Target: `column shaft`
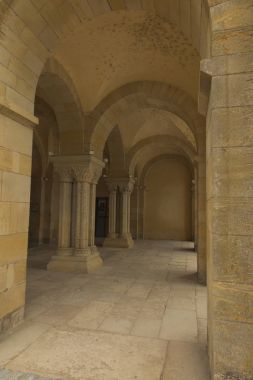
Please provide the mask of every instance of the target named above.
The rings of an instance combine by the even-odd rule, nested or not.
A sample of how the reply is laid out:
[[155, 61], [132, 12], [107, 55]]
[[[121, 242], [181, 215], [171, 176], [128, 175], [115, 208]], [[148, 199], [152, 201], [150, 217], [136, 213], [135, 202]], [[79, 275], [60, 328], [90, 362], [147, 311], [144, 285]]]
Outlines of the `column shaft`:
[[59, 216], [58, 239], [58, 248], [70, 248], [71, 225], [71, 195], [72, 183], [70, 182], [66, 182], [60, 181], [60, 185]]
[[117, 197], [117, 191], [118, 190], [114, 189], [110, 191], [109, 198], [109, 232], [108, 237], [113, 239], [116, 238], [116, 215]]
[[128, 191], [124, 190], [122, 193], [122, 213], [121, 218], [122, 216], [121, 227], [121, 235], [122, 237], [126, 237], [128, 235], [129, 231], [129, 226], [128, 226], [130, 218], [129, 217], [129, 211], [130, 213], [129, 204], [129, 196]]
[[80, 225], [79, 234], [79, 248], [80, 250], [84, 250], [88, 249], [89, 245], [89, 224], [90, 208], [89, 210], [90, 203], [89, 205], [90, 199], [90, 184], [86, 182], [81, 182], [79, 187], [80, 189], [80, 206], [79, 204], [80, 210], [80, 218], [79, 227]]
[[89, 241], [89, 245], [92, 247], [96, 246], [95, 245], [95, 225], [96, 207], [96, 184], [92, 183], [90, 185], [90, 222]]
[[76, 219], [75, 220], [75, 238], [74, 243], [75, 249], [79, 249], [80, 247], [80, 223], [81, 207], [80, 209], [81, 201], [81, 189], [82, 185], [81, 182], [76, 182], [75, 186], [76, 188], [76, 199], [75, 210], [76, 208], [75, 215]]

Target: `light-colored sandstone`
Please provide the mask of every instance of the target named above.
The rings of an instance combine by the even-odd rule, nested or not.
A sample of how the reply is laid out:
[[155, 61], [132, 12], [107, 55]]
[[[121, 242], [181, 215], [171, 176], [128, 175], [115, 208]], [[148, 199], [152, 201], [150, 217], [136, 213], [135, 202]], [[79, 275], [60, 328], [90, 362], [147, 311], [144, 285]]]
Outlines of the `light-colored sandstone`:
[[[122, 287], [130, 298], [135, 295], [136, 300], [129, 301], [129, 310], [122, 309], [122, 304], [106, 317], [99, 329], [116, 333], [128, 333], [191, 340], [191, 345], [179, 345], [168, 349], [176, 363], [180, 352], [193, 353], [193, 362], [200, 360], [193, 342], [202, 342], [205, 334], [204, 320], [208, 317], [209, 352], [211, 375], [213, 380], [252, 379], [252, 247], [253, 223], [252, 194], [253, 184], [252, 157], [253, 72], [252, 59], [252, 0], [100, 0], [50, 1], [50, 0], [1, 1], [0, 87], [0, 332], [17, 325], [23, 317], [25, 299], [27, 246], [40, 246], [40, 255], [28, 258], [29, 265], [47, 266], [58, 280], [77, 272], [85, 278], [85, 273], [99, 270], [112, 276], [125, 275]], [[115, 247], [133, 247], [133, 238], [149, 238], [193, 240], [198, 251], [198, 280], [204, 283], [208, 280], [208, 316], [204, 299], [194, 304], [195, 291], [183, 276], [194, 268], [182, 245], [182, 256], [174, 257], [168, 264], [162, 241], [155, 244], [160, 262], [153, 260], [154, 252], [148, 252], [146, 244], [132, 263], [130, 250], [117, 251], [120, 258], [127, 256], [114, 272], [113, 263], [117, 258]], [[152, 288], [148, 281], [157, 281], [157, 274], [164, 280], [180, 277], [184, 284], [174, 283], [161, 328], [159, 304], [168, 298], [167, 287]], [[103, 290], [97, 302], [109, 304], [121, 296], [107, 288], [109, 282], [93, 272], [94, 278]], [[104, 266], [95, 243], [111, 246], [112, 263]], [[152, 373], [139, 371], [138, 361], [131, 361], [140, 379], [161, 377], [161, 362]], [[138, 302], [150, 293], [152, 306], [144, 308], [137, 321], [133, 322]], [[138, 285], [129, 283], [129, 272], [134, 277], [139, 275], [137, 267], [146, 253], [142, 282]], [[47, 293], [38, 300], [46, 299], [49, 304], [59, 292], [53, 285], [43, 284]], [[96, 210], [96, 198], [109, 199], [109, 210]], [[186, 377], [184, 368], [175, 375], [170, 364], [162, 376]], [[72, 304], [81, 300], [76, 288], [65, 300]], [[189, 179], [178, 168], [173, 176], [169, 168], [173, 162], [177, 168], [184, 166]], [[66, 341], [72, 345], [76, 338], [66, 335]], [[201, 370], [197, 373], [191, 368], [192, 377], [202, 376]], [[155, 346], [163, 352], [162, 342], [156, 341]], [[144, 352], [140, 360], [149, 360], [150, 356]], [[115, 351], [124, 351], [122, 340]], [[59, 339], [50, 331], [47, 339]], [[81, 343], [79, 350], [84, 354], [88, 353]], [[88, 302], [94, 289], [83, 298]], [[55, 311], [44, 319], [54, 319]], [[125, 375], [132, 379], [134, 375], [131, 371]], [[165, 270], [166, 264], [170, 269], [169, 275]], [[29, 296], [36, 297], [36, 289]], [[177, 315], [176, 306], [182, 311]], [[178, 320], [183, 327], [178, 329]]]

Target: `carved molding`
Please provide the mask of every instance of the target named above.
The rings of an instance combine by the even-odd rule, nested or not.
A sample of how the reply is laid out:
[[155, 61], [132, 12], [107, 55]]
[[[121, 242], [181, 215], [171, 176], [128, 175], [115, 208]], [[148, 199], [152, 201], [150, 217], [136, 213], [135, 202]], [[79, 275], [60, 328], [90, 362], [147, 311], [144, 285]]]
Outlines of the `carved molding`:
[[54, 171], [58, 176], [60, 182], [73, 182], [73, 177], [71, 172], [71, 168], [66, 166], [58, 165], [54, 165]]
[[85, 182], [97, 184], [102, 172], [104, 165], [103, 161], [100, 160], [93, 156], [89, 155], [82, 155], [78, 156], [55, 156], [51, 157], [51, 161], [53, 162], [55, 171], [58, 173], [60, 178], [67, 180], [71, 177], [71, 181], [81, 182]]
[[108, 178], [107, 177], [106, 182], [109, 192], [117, 191], [118, 187], [121, 192], [132, 192], [134, 187], [134, 182], [133, 178], [128, 177], [124, 178], [118, 178], [112, 177], [114, 178]]

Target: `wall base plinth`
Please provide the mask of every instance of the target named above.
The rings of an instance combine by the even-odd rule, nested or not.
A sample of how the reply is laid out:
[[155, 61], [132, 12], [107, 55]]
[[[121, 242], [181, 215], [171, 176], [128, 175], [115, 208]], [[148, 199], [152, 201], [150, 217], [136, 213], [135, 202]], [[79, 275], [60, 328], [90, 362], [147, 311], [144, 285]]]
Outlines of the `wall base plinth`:
[[103, 261], [98, 251], [94, 252], [94, 250], [89, 250], [89, 253], [85, 252], [78, 251], [78, 253], [73, 256], [53, 256], [47, 266], [47, 270], [52, 271], [59, 272], [82, 273], [91, 273], [95, 271], [103, 265]]
[[131, 235], [123, 237], [121, 236], [114, 239], [110, 238], [111, 237], [106, 238], [103, 244], [104, 247], [124, 248], [130, 248], [134, 246], [134, 242], [131, 236]]
[[252, 375], [250, 374], [242, 374], [230, 373], [230, 372], [224, 375], [222, 374], [218, 374], [214, 375], [214, 380], [252, 380]]
[[8, 314], [1, 318], [0, 319], [0, 333], [3, 333], [14, 328], [23, 322], [24, 316], [24, 307], [22, 307]]

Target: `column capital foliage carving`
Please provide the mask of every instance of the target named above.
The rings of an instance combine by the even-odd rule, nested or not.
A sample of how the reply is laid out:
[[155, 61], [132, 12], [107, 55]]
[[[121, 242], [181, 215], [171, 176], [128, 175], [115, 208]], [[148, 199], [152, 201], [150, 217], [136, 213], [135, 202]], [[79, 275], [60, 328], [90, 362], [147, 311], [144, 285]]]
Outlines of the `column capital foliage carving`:
[[91, 162], [87, 163], [72, 165], [72, 169], [74, 177], [77, 182], [86, 182], [90, 183], [97, 184], [98, 181], [102, 173], [103, 166], [99, 163]]
[[55, 165], [54, 168], [55, 173], [57, 174], [60, 182], [72, 182], [73, 178], [72, 176], [71, 169], [69, 167], [60, 165]]
[[55, 170], [60, 173], [65, 173], [78, 182], [85, 182], [92, 183], [96, 184], [101, 176], [104, 165], [102, 161], [93, 156], [89, 155], [79, 155], [77, 156], [55, 156], [51, 158], [52, 163], [53, 162]]
[[107, 179], [106, 177], [106, 182], [108, 189], [110, 192], [117, 191], [118, 187], [121, 192], [132, 192], [134, 187], [134, 182], [133, 178], [127, 177], [128, 178], [109, 177]]
[[132, 192], [134, 188], [134, 179], [132, 178], [124, 178], [120, 179], [120, 180], [118, 185], [121, 192], [128, 192], [132, 193]]

